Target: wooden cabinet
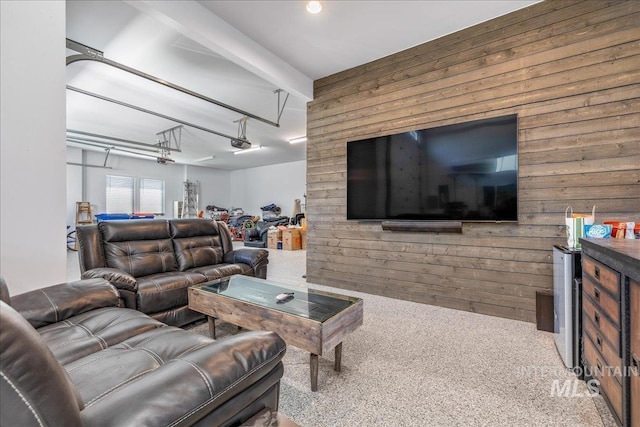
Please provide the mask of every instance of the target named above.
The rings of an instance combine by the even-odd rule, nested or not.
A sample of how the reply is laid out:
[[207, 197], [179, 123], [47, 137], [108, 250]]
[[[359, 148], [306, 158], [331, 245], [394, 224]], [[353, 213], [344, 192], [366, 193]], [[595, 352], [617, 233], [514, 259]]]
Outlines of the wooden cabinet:
[[630, 362], [633, 371], [630, 376], [630, 418], [632, 427], [640, 427], [640, 281], [630, 280], [629, 291], [630, 296], [629, 300], [630, 328]]
[[592, 377], [598, 380], [602, 391], [619, 420], [623, 420], [623, 388], [621, 346], [621, 291], [620, 274], [603, 264], [584, 254], [582, 258], [583, 272], [582, 276], [583, 284], [583, 340], [585, 365]]
[[583, 290], [582, 319], [583, 360], [586, 377], [598, 380], [600, 390], [618, 423], [625, 426], [640, 427], [640, 366], [640, 272], [640, 240], [598, 239], [582, 239], [582, 270]]

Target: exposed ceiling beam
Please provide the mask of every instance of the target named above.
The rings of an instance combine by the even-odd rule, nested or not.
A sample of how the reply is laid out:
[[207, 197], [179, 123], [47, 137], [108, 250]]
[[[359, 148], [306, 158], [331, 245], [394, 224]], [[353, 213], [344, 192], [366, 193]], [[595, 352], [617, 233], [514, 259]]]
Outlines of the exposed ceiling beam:
[[313, 80], [305, 75], [271, 52], [193, 0], [167, 1], [144, 0], [138, 1], [124, 0], [127, 4], [155, 18], [214, 52], [268, 81], [277, 87], [309, 101], [313, 99]]

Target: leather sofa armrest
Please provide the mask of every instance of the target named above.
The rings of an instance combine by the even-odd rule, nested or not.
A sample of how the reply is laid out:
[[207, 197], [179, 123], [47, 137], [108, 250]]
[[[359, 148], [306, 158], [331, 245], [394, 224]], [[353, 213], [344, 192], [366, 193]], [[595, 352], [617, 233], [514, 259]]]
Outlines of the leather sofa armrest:
[[247, 248], [239, 248], [229, 252], [224, 255], [224, 262], [229, 263], [242, 263], [247, 264], [254, 268], [259, 265], [263, 263], [268, 262], [268, 256], [269, 252], [265, 249]]
[[[283, 373], [281, 360], [286, 352], [286, 344], [276, 333], [265, 331], [253, 331], [222, 339], [194, 349], [169, 360], [157, 369], [137, 379], [124, 384], [115, 392], [106, 394], [98, 400], [83, 409], [81, 415], [86, 425], [99, 425], [103, 427], [113, 427], [127, 425], [143, 425], [151, 427], [193, 425], [213, 412], [221, 411], [219, 422], [224, 420], [223, 415], [231, 415], [222, 409], [233, 399], [254, 388], [268, 388], [279, 381]], [[143, 402], [137, 406], [130, 402]]]
[[96, 268], [82, 272], [82, 279], [102, 278], [108, 281], [118, 289], [129, 291], [134, 293], [137, 292], [137, 282], [135, 278], [129, 274], [114, 268], [102, 267], [104, 268]]
[[117, 307], [119, 303], [119, 295], [117, 291], [108, 281], [101, 279], [91, 279], [59, 284], [27, 292], [11, 298], [12, 307], [22, 315], [34, 328], [38, 328], [62, 321], [76, 315], [92, 310], [105, 307]]
[[224, 255], [224, 262], [229, 263], [243, 263], [251, 266], [255, 277], [266, 279], [267, 272], [268, 256], [269, 253], [267, 249], [247, 248], [240, 248], [230, 251]]

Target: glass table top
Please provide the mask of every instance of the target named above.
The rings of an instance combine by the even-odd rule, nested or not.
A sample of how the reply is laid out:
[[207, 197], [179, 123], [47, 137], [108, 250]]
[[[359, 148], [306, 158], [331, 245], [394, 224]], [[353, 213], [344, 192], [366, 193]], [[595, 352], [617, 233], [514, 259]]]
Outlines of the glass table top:
[[[317, 290], [299, 287], [289, 287], [262, 279], [241, 275], [231, 276], [196, 286], [203, 291], [215, 293], [244, 302], [280, 311], [319, 322], [324, 322], [338, 313], [359, 301], [359, 298], [335, 294]], [[276, 296], [293, 291], [293, 298], [282, 302], [277, 300]]]

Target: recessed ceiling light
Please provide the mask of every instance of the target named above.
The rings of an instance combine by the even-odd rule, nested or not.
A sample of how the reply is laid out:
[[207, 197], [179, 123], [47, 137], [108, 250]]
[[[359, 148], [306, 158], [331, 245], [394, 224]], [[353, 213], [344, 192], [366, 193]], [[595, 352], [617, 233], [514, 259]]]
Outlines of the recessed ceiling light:
[[196, 162], [200, 162], [214, 159], [217, 156], [213, 155], [209, 155], [211, 156], [208, 156], [200, 158], [193, 160]]
[[241, 154], [259, 150], [263, 148], [262, 146], [254, 146], [256, 147], [249, 148], [236, 151], [232, 152], [235, 154]]
[[319, 13], [322, 9], [322, 4], [318, 1], [309, 1], [307, 4], [306, 8], [309, 13], [315, 14]]
[[307, 137], [305, 136], [301, 137], [295, 138], [289, 140], [289, 143], [292, 144], [300, 143], [305, 142], [307, 141]]

